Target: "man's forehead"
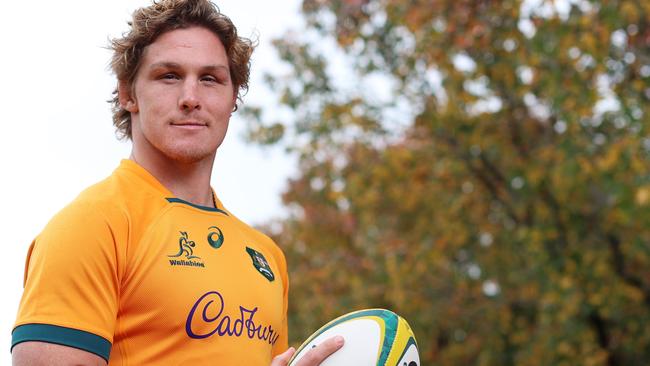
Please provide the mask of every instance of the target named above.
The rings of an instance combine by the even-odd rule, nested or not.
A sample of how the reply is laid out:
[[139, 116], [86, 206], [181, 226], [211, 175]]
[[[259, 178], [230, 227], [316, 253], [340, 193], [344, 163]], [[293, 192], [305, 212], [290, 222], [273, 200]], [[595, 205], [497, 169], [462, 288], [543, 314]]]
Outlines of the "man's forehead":
[[205, 66], [214, 65], [215, 67], [227, 65], [227, 55], [225, 49], [218, 36], [208, 29], [200, 27], [187, 28], [172, 30], [162, 34], [152, 43], [144, 48], [143, 59], [147, 63], [155, 64], [160, 63], [173, 63], [184, 64], [188, 62], [198, 62]]
[[220, 39], [215, 33], [208, 29], [203, 27], [193, 26], [195, 27], [176, 29], [167, 31], [158, 36], [152, 43], [148, 45], [145, 49], [157, 48], [172, 49], [176, 48], [181, 49], [204, 49], [208, 51], [212, 50], [216, 52], [221, 52], [225, 53], [225, 49]]

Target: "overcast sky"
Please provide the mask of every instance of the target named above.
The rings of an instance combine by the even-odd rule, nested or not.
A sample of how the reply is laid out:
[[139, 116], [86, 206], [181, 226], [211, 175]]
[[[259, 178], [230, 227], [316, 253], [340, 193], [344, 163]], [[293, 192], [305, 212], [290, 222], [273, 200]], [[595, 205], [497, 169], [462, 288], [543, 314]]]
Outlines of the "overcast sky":
[[[27, 2], [12, 1], [3, 5], [0, 24], [2, 86], [0, 90], [0, 104], [3, 136], [0, 145], [0, 157], [3, 169], [0, 185], [4, 197], [0, 209], [0, 232], [3, 238], [2, 287], [3, 300], [0, 320], [0, 364], [9, 363], [10, 335], [22, 290], [24, 263], [29, 244], [52, 216], [86, 187], [106, 177], [130, 151], [130, 144], [116, 141], [108, 101], [116, 82], [107, 68], [110, 52], [105, 49], [109, 37], [116, 37], [126, 30], [126, 21], [134, 8], [150, 3], [142, 0], [80, 1], [51, 1], [39, 0]], [[212, 182], [219, 197], [227, 208], [248, 223], [261, 223], [282, 213], [280, 194], [288, 177], [293, 173], [295, 163], [278, 149], [264, 149], [246, 144], [242, 139], [244, 120], [234, 114], [226, 140], [218, 152]], [[299, 0], [268, 1], [256, 0], [243, 1], [225, 0], [215, 2], [233, 21], [243, 37], [258, 34], [260, 45], [254, 55], [250, 91], [245, 98], [245, 103], [273, 106], [273, 99], [261, 81], [263, 71], [281, 68], [270, 44], [271, 40], [298, 24]]]

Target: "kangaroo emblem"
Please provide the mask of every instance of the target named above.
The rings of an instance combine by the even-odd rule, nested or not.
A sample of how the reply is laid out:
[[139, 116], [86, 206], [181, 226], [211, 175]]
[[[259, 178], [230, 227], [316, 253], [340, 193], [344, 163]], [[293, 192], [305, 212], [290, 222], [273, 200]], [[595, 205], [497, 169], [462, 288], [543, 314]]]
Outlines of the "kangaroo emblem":
[[193, 249], [196, 245], [194, 241], [189, 240], [187, 232], [180, 231], [181, 235], [179, 239], [179, 252], [174, 255], [168, 255], [168, 257], [179, 257], [185, 255], [186, 259], [190, 260], [191, 259], [200, 259], [200, 257], [193, 255]]

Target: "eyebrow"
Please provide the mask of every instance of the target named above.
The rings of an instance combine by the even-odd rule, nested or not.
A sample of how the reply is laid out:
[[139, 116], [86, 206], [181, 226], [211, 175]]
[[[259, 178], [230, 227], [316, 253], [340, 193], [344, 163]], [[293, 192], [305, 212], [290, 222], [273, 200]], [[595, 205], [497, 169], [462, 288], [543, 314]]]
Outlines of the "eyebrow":
[[[162, 68], [173, 69], [178, 69], [182, 68], [180, 64], [173, 62], [164, 61], [162, 62], [155, 63], [150, 66], [151, 70]], [[223, 65], [207, 65], [200, 68], [203, 72], [215, 72], [221, 70], [228, 72], [228, 68]]]

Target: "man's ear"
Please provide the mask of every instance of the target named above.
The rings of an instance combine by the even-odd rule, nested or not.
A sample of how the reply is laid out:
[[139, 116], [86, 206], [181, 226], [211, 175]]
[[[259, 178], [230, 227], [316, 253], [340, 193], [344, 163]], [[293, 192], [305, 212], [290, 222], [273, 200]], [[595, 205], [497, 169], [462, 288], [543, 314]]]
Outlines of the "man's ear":
[[121, 79], [118, 83], [118, 96], [119, 102], [121, 107], [129, 112], [134, 113], [138, 113], [138, 108], [136, 100], [134, 95], [132, 95], [132, 89], [126, 81], [121, 81]]
[[233, 112], [237, 110], [237, 104], [238, 96], [237, 91], [238, 93], [238, 89], [237, 87], [234, 91], [232, 101], [232, 106], [233, 106], [231, 110]]

